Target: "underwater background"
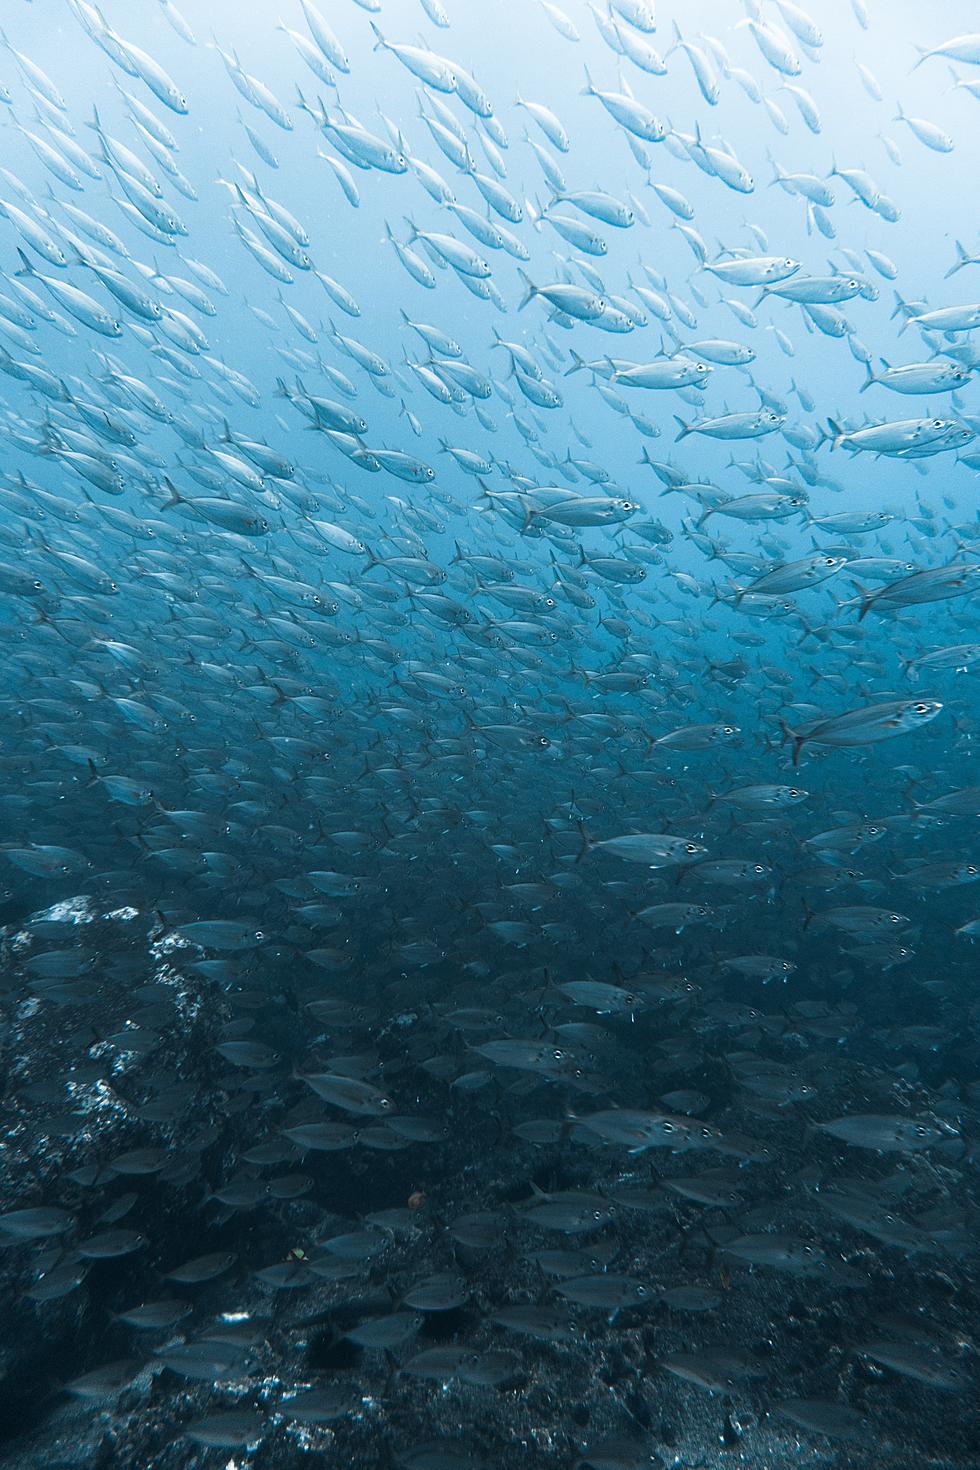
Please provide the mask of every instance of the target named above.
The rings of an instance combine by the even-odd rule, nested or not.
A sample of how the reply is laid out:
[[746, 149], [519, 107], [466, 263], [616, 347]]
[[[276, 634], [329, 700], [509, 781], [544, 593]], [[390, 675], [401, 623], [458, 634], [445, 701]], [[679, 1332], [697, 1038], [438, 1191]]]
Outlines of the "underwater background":
[[7, 0], [0, 16], [0, 1069], [0, 1459], [18, 1467], [356, 1466], [440, 1470], [503, 1466], [976, 1466], [980, 1459], [977, 1377], [980, 848], [977, 764], [980, 559], [976, 174], [980, 39], [972, 6], [853, 0], [561, 0], [183, 0]]

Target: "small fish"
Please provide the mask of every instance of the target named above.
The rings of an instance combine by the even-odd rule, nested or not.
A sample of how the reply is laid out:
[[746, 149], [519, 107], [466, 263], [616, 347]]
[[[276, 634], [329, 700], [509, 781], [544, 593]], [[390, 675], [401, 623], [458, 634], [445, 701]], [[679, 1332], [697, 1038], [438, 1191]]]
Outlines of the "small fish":
[[951, 1136], [955, 1136], [955, 1131], [947, 1124], [940, 1125], [928, 1120], [889, 1115], [867, 1114], [853, 1114], [814, 1126], [849, 1145], [879, 1152], [916, 1152], [933, 1146]]
[[808, 743], [823, 744], [838, 748], [855, 747], [890, 739], [915, 730], [936, 718], [942, 711], [942, 703], [934, 700], [915, 701], [887, 701], [862, 707], [842, 714], [818, 718], [795, 730], [783, 725], [784, 739], [791, 740], [793, 747], [793, 765], [798, 765], [802, 747]]

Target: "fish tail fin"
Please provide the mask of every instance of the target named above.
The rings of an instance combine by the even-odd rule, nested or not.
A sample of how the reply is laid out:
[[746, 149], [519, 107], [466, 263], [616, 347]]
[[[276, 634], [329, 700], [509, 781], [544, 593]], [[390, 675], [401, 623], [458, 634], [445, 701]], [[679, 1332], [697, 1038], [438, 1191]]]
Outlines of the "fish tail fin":
[[970, 262], [969, 256], [963, 244], [959, 240], [955, 240], [956, 261], [945, 274], [944, 278], [948, 278], [959, 271]]
[[533, 503], [529, 498], [523, 497], [521, 502], [524, 514], [524, 521], [520, 529], [520, 535], [525, 535], [534, 523], [536, 511]]
[[596, 91], [594, 86], [588, 66], [586, 65], [584, 69], [586, 80], [586, 86], [581, 89], [580, 95], [596, 95]]
[[910, 778], [903, 794], [903, 799], [906, 803], [911, 805], [914, 811], [917, 812], [922, 809], [923, 804], [917, 801], [913, 793], [919, 785], [920, 781], [914, 778]]
[[30, 260], [18, 246], [17, 253], [23, 267], [14, 273], [18, 276], [30, 276], [36, 274]]
[[839, 449], [845, 437], [845, 432], [838, 422], [828, 417], [828, 425], [830, 430], [830, 434], [825, 436], [831, 444], [832, 449]]
[[580, 849], [575, 859], [577, 865], [591, 850], [594, 845], [586, 824], [584, 820], [580, 820], [577, 824], [582, 841]]
[[781, 184], [786, 176], [784, 171], [776, 160], [769, 154], [769, 161], [773, 171], [773, 176], [769, 183], [769, 188]]
[[866, 368], [866, 379], [859, 389], [859, 393], [864, 393], [870, 387], [879, 381], [871, 366], [870, 362], [865, 364]]
[[675, 437], [675, 442], [678, 442], [688, 436], [692, 431], [691, 427], [677, 415], [674, 415], [675, 420], [680, 426], [680, 431]]
[[525, 293], [519, 305], [518, 310], [523, 310], [530, 302], [536, 296], [540, 294], [539, 289], [531, 280], [529, 276], [523, 270], [519, 269], [518, 272], [525, 286]]
[[169, 493], [169, 498], [164, 504], [162, 509], [168, 509], [187, 503], [169, 478], [164, 475], [163, 482]]
[[573, 360], [573, 366], [565, 371], [564, 376], [568, 376], [586, 367], [584, 359], [573, 349], [569, 347], [569, 354]]
[[388, 44], [380, 29], [376, 23], [372, 20], [370, 24], [376, 39], [372, 49], [376, 51], [380, 49], [386, 48]]

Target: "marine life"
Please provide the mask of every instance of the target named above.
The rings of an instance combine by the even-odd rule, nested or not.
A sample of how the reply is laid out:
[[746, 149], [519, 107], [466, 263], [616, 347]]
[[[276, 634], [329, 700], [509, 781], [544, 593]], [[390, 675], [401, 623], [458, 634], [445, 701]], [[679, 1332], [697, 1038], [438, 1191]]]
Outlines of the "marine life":
[[978, 785], [980, 314], [975, 214], [979, 40], [965, 11], [842, 0], [534, 0], [282, 0], [282, 6], [8, 0], [0, 29], [0, 649], [1, 1442], [15, 1467], [347, 1466], [463, 1470], [861, 1463], [892, 1470], [976, 1461]]

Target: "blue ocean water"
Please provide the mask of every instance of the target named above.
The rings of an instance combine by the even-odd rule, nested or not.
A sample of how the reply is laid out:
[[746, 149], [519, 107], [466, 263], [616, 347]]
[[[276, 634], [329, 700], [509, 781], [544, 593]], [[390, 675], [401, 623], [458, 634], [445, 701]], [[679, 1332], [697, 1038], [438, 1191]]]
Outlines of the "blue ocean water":
[[0, 414], [2, 1060], [1, 1436], [21, 1465], [308, 1464], [311, 1453], [366, 1466], [643, 1465], [976, 1463], [977, 818], [977, 510], [975, 133], [980, 45], [969, 6], [564, 0], [292, 0], [280, 6], [8, 0], [0, 50]]

